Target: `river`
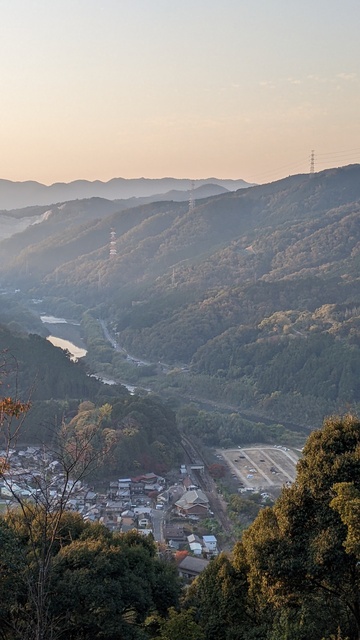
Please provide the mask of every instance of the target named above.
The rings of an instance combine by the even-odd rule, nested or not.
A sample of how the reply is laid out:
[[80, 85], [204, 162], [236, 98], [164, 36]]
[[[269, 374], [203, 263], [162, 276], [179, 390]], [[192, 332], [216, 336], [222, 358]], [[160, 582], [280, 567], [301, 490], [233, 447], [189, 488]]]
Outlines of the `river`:
[[80, 324], [66, 319], [47, 315], [41, 315], [40, 318], [43, 323], [50, 332], [50, 334], [47, 338], [54, 346], [59, 347], [70, 352], [72, 361], [75, 361], [85, 356], [87, 352], [85, 344], [80, 333]]
[[73, 361], [77, 361], [78, 359], [84, 357], [88, 351], [86, 349], [78, 347], [71, 341], [60, 338], [53, 335], [47, 336], [47, 340], [57, 347], [60, 347], [61, 349], [69, 351], [71, 355], [70, 359]]
[[[58, 317], [46, 315], [41, 315], [40, 318], [43, 323], [51, 333], [46, 339], [54, 345], [68, 351], [71, 355], [71, 360], [76, 361], [85, 356], [87, 352], [85, 343], [80, 332], [80, 323]], [[91, 374], [91, 376], [96, 378], [105, 384], [112, 385], [118, 384], [115, 380], [96, 374]], [[132, 385], [120, 382], [133, 396], [136, 387]]]

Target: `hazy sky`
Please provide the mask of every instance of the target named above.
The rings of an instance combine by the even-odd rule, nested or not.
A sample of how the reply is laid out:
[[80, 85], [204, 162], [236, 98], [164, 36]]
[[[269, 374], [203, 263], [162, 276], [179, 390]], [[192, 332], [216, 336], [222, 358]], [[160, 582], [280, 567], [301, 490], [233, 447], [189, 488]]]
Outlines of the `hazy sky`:
[[311, 150], [315, 149], [315, 170], [360, 161], [360, 0], [0, 0], [0, 146], [0, 178], [15, 180], [37, 180], [47, 184], [84, 178], [108, 180], [114, 177], [201, 177], [240, 178], [256, 182], [267, 182], [289, 174], [309, 171]]

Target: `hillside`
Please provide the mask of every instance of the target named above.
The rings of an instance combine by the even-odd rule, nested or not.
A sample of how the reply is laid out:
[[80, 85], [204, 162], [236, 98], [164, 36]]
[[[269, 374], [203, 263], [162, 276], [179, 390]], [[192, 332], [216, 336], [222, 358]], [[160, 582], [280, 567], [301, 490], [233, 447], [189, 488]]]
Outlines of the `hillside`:
[[[49, 236], [43, 233], [47, 222], [37, 225], [42, 231], [26, 230], [1, 245], [0, 279], [25, 289], [31, 289], [39, 296], [61, 297], [89, 308], [116, 324], [119, 342], [130, 352], [150, 360], [191, 365], [191, 377], [170, 376], [167, 385], [184, 389], [200, 385], [204, 396], [211, 383], [212, 394], [242, 408], [254, 409], [278, 420], [286, 418], [300, 422], [321, 421], [323, 413], [360, 403], [358, 384], [360, 335], [359, 267], [360, 263], [360, 165], [354, 165], [309, 176], [297, 175], [273, 183], [200, 199], [192, 212], [187, 202], [164, 201], [136, 207], [63, 229], [54, 227]], [[117, 256], [109, 257], [109, 229], [115, 229], [117, 237]], [[18, 242], [23, 250], [15, 252], [11, 242]]]

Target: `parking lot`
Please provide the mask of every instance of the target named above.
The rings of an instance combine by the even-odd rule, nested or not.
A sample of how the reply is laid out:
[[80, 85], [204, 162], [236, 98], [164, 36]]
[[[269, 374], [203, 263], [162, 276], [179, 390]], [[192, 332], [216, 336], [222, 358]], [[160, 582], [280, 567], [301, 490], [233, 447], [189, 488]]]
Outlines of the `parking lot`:
[[247, 447], [217, 451], [217, 456], [220, 462], [221, 458], [227, 465], [233, 478], [237, 480], [239, 484], [239, 490], [269, 491], [271, 494], [273, 489], [278, 489], [282, 486], [293, 482], [296, 474], [296, 466], [300, 453], [293, 449], [277, 445], [273, 446], [269, 445], [257, 445]]

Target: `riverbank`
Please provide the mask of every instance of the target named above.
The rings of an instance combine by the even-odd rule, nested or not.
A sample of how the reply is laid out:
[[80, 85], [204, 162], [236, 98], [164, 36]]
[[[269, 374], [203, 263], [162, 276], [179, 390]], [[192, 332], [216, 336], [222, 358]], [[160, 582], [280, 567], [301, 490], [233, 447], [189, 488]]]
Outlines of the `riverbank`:
[[[43, 324], [52, 336], [59, 339], [69, 341], [77, 349], [81, 349], [86, 351], [86, 345], [81, 333], [81, 329], [80, 324], [69, 321], [63, 318], [57, 318], [54, 316], [41, 315], [40, 318]], [[69, 349], [71, 353], [73, 352]]]
[[[72, 360], [77, 360], [86, 356], [87, 352], [87, 346], [81, 334], [81, 330], [80, 323], [76, 323], [66, 319], [53, 316], [41, 315], [40, 318], [44, 325], [51, 333], [47, 338], [53, 345], [69, 352]], [[107, 385], [113, 385], [120, 384], [126, 387], [129, 392], [133, 395], [137, 386], [121, 381], [117, 381], [105, 375], [95, 372], [90, 375]]]

